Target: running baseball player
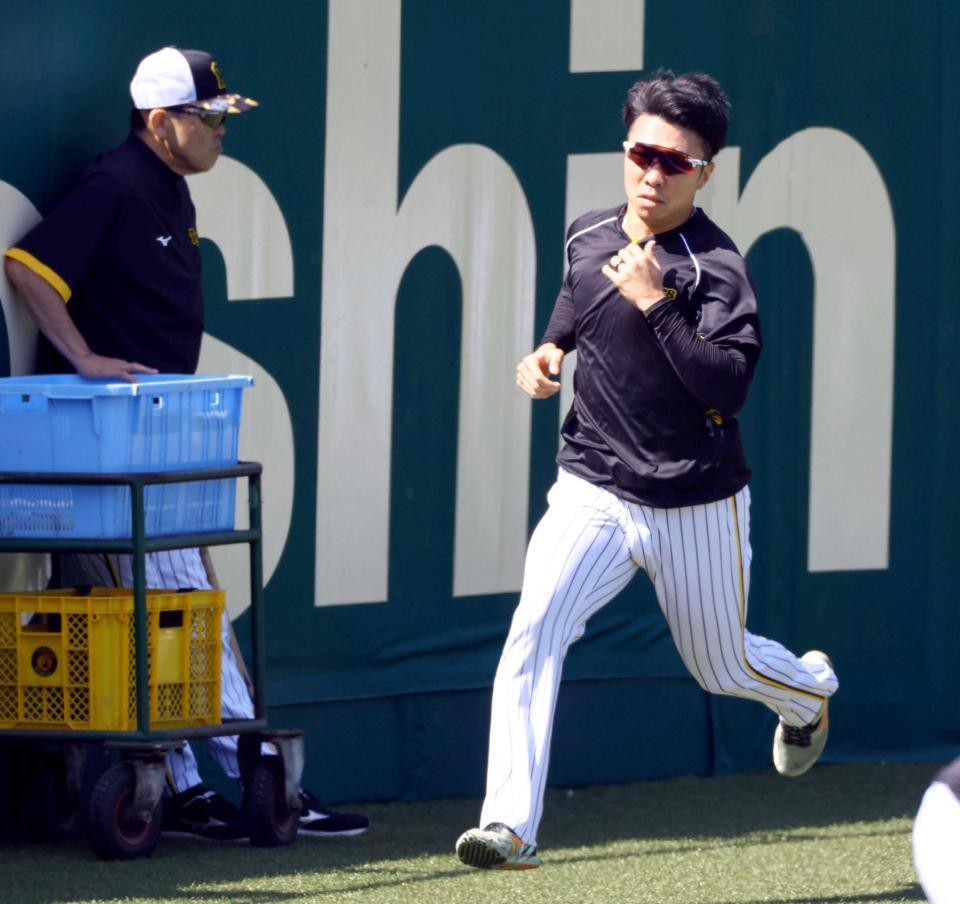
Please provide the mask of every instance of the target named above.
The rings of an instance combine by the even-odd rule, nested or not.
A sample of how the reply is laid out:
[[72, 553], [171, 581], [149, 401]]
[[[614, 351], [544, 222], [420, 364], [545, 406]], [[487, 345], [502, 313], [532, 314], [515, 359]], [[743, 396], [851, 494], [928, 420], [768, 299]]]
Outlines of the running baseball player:
[[585, 214], [569, 227], [566, 250], [569, 268], [540, 346], [517, 365], [517, 385], [535, 400], [553, 396], [565, 354], [576, 348], [575, 401], [563, 424], [558, 478], [548, 495], [549, 508], [530, 539], [521, 594], [494, 681], [486, 790], [479, 827], [466, 831], [456, 843], [461, 861], [477, 868], [524, 869], [538, 867], [537, 834], [542, 812], [554, 712], [564, 658], [569, 646], [583, 635], [587, 620], [615, 596], [641, 568], [648, 574], [680, 655], [694, 679], [707, 691], [758, 700], [779, 715], [772, 753], [779, 773], [794, 776], [807, 771], [819, 757], [828, 736], [827, 704], [839, 685], [828, 656], [816, 650], [797, 657], [778, 643], [746, 631], [750, 560], [748, 468], [735, 415], [743, 407], [762, 344], [756, 302], [746, 264], [732, 241], [693, 202], [714, 171], [713, 158], [726, 142], [729, 101], [709, 75], [660, 72], [631, 86], [623, 110], [625, 204]]

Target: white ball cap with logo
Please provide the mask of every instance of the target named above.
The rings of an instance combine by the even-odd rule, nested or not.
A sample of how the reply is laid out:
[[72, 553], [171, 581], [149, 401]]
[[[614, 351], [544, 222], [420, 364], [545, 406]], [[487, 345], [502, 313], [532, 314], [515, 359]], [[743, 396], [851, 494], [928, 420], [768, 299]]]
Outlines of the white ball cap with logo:
[[257, 106], [257, 102], [235, 93], [228, 93], [218, 65], [211, 55], [203, 51], [166, 47], [145, 57], [140, 63], [130, 84], [130, 92], [134, 107], [141, 110], [176, 107], [190, 105], [207, 110], [232, 113], [240, 113]]

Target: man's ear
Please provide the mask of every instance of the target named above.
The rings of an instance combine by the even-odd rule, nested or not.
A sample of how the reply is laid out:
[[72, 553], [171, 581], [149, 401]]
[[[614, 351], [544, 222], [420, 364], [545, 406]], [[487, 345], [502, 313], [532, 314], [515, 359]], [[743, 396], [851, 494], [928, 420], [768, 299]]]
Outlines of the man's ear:
[[159, 139], [165, 138], [169, 120], [169, 116], [166, 110], [160, 108], [156, 108], [148, 111], [145, 119], [147, 128], [153, 136]]
[[699, 190], [705, 186], [709, 180], [716, 165], [712, 162], [702, 168], [698, 181], [697, 188]]

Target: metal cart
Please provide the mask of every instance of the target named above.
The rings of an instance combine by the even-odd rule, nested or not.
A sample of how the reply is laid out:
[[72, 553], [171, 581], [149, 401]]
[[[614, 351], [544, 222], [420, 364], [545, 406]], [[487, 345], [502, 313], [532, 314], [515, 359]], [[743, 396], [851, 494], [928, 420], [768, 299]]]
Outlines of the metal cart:
[[[37, 834], [54, 840], [67, 836], [79, 827], [81, 786], [87, 745], [95, 744], [118, 753], [120, 759], [103, 772], [92, 787], [87, 813], [87, 833], [96, 855], [102, 859], [130, 859], [151, 854], [161, 832], [166, 752], [192, 739], [239, 734], [239, 754], [244, 810], [253, 844], [261, 846], [287, 845], [295, 839], [299, 823], [299, 786], [304, 760], [302, 731], [269, 729], [266, 716], [260, 463], [241, 462], [233, 466], [116, 474], [0, 472], [0, 484], [85, 486], [89, 485], [130, 487], [131, 537], [121, 539], [0, 537], [0, 552], [93, 552], [130, 554], [133, 558], [133, 600], [136, 677], [136, 730], [124, 731], [49, 730], [26, 728], [0, 730], [0, 743], [9, 740], [30, 757], [31, 775], [24, 792], [32, 813], [30, 823]], [[146, 553], [186, 547], [223, 545], [249, 543], [254, 719], [159, 731], [151, 727], [148, 678]], [[144, 492], [148, 485], [212, 480], [237, 477], [248, 481], [249, 528], [146, 537]], [[264, 742], [274, 745], [277, 755], [261, 755]]]

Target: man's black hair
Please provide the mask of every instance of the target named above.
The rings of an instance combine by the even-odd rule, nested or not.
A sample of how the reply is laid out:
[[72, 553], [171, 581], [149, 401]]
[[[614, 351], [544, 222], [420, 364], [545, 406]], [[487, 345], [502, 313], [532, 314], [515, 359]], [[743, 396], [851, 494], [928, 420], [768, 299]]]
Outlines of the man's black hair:
[[623, 120], [628, 132], [637, 116], [645, 113], [660, 117], [674, 125], [697, 132], [706, 145], [706, 153], [709, 160], [725, 146], [728, 126], [729, 99], [716, 80], [706, 74], [693, 72], [677, 76], [670, 70], [659, 69], [649, 78], [636, 82], [629, 90], [622, 110]]

